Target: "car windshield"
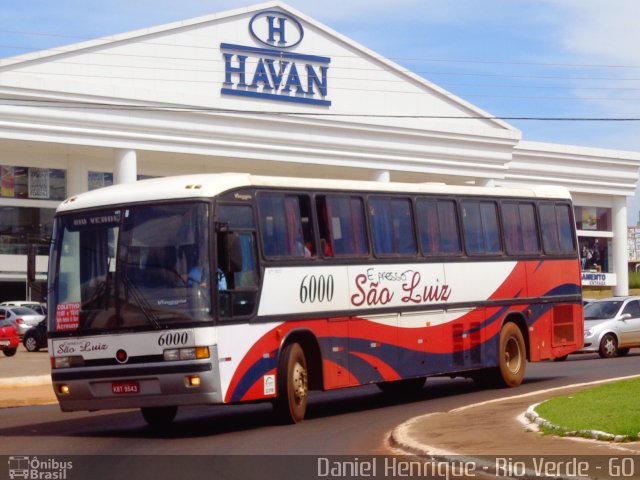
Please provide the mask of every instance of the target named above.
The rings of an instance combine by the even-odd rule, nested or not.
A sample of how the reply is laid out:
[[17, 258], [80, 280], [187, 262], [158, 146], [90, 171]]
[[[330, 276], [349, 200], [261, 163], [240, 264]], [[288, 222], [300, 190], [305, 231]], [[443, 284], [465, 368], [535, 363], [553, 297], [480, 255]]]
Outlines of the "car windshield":
[[[191, 323], [211, 320], [211, 308], [208, 230], [208, 204], [200, 202], [143, 206], [78, 213], [58, 217], [55, 222], [50, 274], [50, 306], [51, 310], [49, 331], [71, 331], [91, 333], [100, 330], [146, 329], [186, 326]], [[187, 282], [195, 269], [198, 269], [198, 282]]]
[[12, 307], [11, 310], [14, 314], [19, 316], [30, 315], [39, 315], [38, 313], [33, 310], [29, 308], [23, 307]]
[[588, 304], [584, 308], [584, 316], [585, 320], [604, 319], [609, 319], [614, 318], [620, 309], [624, 301], [614, 300], [610, 301], [595, 301]]

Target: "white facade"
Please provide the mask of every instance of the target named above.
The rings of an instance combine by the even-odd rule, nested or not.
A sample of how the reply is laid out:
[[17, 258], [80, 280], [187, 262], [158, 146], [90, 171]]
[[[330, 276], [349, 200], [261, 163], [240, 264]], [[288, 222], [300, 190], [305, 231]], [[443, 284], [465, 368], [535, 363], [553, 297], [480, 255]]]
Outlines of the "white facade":
[[[55, 195], [46, 196], [64, 172], [65, 195], [71, 196], [107, 182], [128, 183], [139, 177], [208, 172], [238, 171], [258, 174], [385, 181], [442, 182], [459, 185], [514, 186], [548, 184], [568, 187], [586, 218], [594, 211], [599, 220], [580, 234], [590, 246], [606, 243], [607, 273], [594, 263], [618, 294], [626, 293], [626, 198], [636, 191], [640, 154], [636, 153], [524, 142], [520, 131], [386, 59], [282, 3], [272, 2], [250, 7], [36, 53], [0, 60], [0, 138], [1, 166], [5, 167], [0, 209], [54, 209], [60, 201]], [[23, 280], [27, 262], [17, 246], [25, 239], [0, 216], [0, 242], [0, 277], [0, 281]], [[41, 169], [55, 169], [57, 177], [46, 178]], [[37, 189], [23, 183], [40, 178]], [[38, 268], [43, 274], [44, 256]]]

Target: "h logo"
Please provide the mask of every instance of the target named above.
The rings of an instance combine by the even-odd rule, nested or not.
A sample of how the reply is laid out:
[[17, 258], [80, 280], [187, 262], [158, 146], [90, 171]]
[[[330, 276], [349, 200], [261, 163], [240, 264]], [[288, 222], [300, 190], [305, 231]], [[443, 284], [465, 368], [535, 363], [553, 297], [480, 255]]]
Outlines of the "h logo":
[[304, 31], [300, 22], [294, 17], [284, 12], [271, 10], [258, 13], [252, 17], [249, 23], [249, 31], [253, 38], [263, 45], [272, 48], [291, 49], [301, 43], [304, 35]]
[[[275, 43], [275, 35], [277, 34], [279, 37], [278, 45], [286, 45], [285, 34], [285, 27], [286, 17], [281, 17], [267, 16], [268, 24], [268, 31], [269, 33], [268, 38], [268, 42], [272, 43], [271, 42]], [[278, 25], [276, 28], [275, 23], [277, 19]]]

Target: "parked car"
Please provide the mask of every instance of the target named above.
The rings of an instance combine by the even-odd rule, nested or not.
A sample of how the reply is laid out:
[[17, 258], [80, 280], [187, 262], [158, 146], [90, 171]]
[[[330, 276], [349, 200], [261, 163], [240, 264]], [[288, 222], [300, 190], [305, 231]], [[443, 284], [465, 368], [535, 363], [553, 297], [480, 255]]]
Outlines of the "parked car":
[[43, 348], [47, 348], [47, 322], [46, 318], [39, 322], [36, 326], [30, 328], [24, 335], [22, 342], [27, 351], [32, 352], [36, 352]]
[[9, 306], [18, 306], [30, 308], [39, 314], [47, 316], [46, 304], [32, 301], [6, 301], [1, 303], [0, 302], [0, 307]]
[[0, 348], [5, 355], [10, 357], [14, 355], [17, 351], [19, 343], [19, 337], [16, 330], [14, 326], [0, 326]]
[[21, 339], [29, 329], [37, 324], [46, 317], [26, 307], [13, 307], [9, 306], [5, 307], [0, 306], [0, 326], [14, 326]]
[[640, 347], [640, 297], [617, 297], [592, 301], [584, 307], [584, 346], [579, 352], [597, 352], [601, 357], [606, 358], [626, 355], [632, 347]]

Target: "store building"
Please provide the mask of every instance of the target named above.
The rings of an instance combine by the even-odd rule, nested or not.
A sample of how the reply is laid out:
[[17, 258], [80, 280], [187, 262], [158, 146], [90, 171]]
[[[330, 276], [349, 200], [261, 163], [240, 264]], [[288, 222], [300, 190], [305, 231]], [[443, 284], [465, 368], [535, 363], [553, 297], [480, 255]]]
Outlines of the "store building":
[[545, 184], [566, 186], [574, 196], [581, 248], [585, 250], [585, 283], [612, 286], [621, 294], [627, 291], [626, 199], [636, 191], [640, 154], [635, 153], [523, 141], [519, 130], [390, 61], [282, 3], [270, 3], [0, 60], [0, 164], [2, 176], [0, 199], [0, 299], [24, 297], [27, 244], [40, 244], [37, 268], [41, 280], [46, 274], [46, 246], [54, 209], [62, 198], [113, 183], [132, 182], [141, 177], [203, 172], [240, 171], [270, 175], [506, 186]]

